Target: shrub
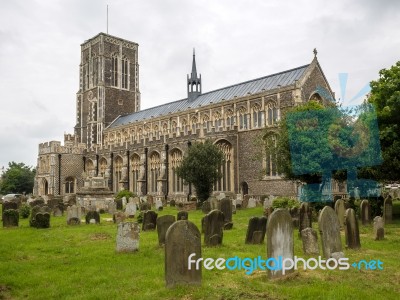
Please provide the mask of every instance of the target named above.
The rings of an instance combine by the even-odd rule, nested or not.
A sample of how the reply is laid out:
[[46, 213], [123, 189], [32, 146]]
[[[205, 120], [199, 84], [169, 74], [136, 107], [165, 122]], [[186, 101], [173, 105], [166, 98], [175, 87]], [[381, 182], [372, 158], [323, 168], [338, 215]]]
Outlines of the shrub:
[[21, 217], [22, 218], [24, 219], [29, 217], [30, 213], [31, 210], [29, 205], [25, 204], [23, 204], [19, 209], [19, 213]]
[[291, 208], [298, 207], [300, 206], [300, 202], [294, 199], [293, 199], [286, 197], [279, 197], [275, 199], [274, 198], [272, 205], [272, 206], [274, 209], [281, 208]]
[[115, 198], [118, 199], [123, 199], [121, 198], [126, 197], [126, 199], [129, 199], [130, 197], [134, 197], [137, 195], [132, 192], [128, 190], [122, 190], [119, 192], [118, 193]]

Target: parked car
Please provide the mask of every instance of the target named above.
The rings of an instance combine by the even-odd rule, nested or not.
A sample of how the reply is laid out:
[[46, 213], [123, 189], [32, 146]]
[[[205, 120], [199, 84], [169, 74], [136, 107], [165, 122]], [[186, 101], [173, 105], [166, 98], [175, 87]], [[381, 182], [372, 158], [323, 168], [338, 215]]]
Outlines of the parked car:
[[14, 199], [17, 199], [23, 195], [20, 194], [8, 194], [2, 197], [2, 202], [5, 202], [10, 201]]

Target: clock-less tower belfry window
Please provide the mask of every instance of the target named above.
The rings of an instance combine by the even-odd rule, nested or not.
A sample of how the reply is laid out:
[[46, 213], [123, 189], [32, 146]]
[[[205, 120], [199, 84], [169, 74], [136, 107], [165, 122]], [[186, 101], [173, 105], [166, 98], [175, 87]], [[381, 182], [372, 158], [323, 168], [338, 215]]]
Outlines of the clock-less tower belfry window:
[[84, 143], [89, 148], [93, 146], [102, 144], [103, 134], [103, 130], [114, 120], [120, 115], [123, 115], [140, 111], [139, 71], [138, 56], [138, 44], [133, 42], [112, 36], [104, 33], [100, 33], [94, 37], [84, 42], [81, 46], [81, 54], [79, 91], [77, 91], [75, 136], [78, 143]]

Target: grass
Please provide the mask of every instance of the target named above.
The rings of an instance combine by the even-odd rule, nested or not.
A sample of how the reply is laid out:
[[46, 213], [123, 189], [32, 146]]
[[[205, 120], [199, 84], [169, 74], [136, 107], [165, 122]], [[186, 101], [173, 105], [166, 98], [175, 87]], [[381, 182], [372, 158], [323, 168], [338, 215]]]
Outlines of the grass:
[[[284, 279], [276, 280], [268, 280], [265, 271], [257, 271], [247, 276], [243, 270], [203, 270], [202, 286], [182, 286], [171, 289], [165, 288], [164, 269], [164, 249], [158, 246], [157, 231], [140, 233], [140, 250], [135, 253], [127, 253], [119, 254], [115, 252], [116, 225], [103, 221], [98, 225], [66, 226], [66, 217], [51, 217], [51, 228], [47, 229], [30, 228], [27, 219], [21, 219], [19, 228], [0, 228], [0, 299], [187, 299], [364, 299], [397, 299], [400, 292], [400, 262], [399, 258], [400, 242], [400, 220], [385, 227], [385, 241], [374, 241], [372, 226], [360, 226], [362, 248], [358, 250], [344, 250], [351, 263], [363, 259], [379, 259], [384, 262], [384, 270], [380, 271], [350, 269], [345, 271], [299, 270]], [[234, 229], [224, 232], [223, 246], [214, 248], [202, 247], [202, 256], [212, 258], [238, 256], [242, 258], [249, 257], [266, 256], [266, 245], [244, 245], [248, 219], [252, 216], [262, 216], [262, 207], [240, 210], [233, 217]], [[301, 241], [295, 228], [295, 255], [306, 258], [303, 254]], [[200, 228], [200, 221], [203, 216], [201, 211], [189, 212], [189, 219]], [[177, 214], [176, 208], [166, 208], [158, 215]], [[111, 218], [107, 214], [101, 218]], [[342, 238], [344, 246], [344, 232]]]

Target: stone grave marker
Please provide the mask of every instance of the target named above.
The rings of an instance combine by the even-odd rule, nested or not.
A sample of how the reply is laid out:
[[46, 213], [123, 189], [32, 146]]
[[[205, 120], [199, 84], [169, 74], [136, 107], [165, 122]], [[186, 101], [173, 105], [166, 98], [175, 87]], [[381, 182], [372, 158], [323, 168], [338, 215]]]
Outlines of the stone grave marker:
[[303, 249], [304, 254], [309, 255], [319, 255], [319, 251], [317, 233], [314, 229], [313, 229], [309, 227], [304, 229], [301, 232], [301, 234]]
[[[220, 201], [221, 212], [222, 211], [224, 215], [224, 222], [225, 224], [232, 223], [233, 226], [232, 219], [232, 204], [230, 199], [226, 198], [225, 198]], [[232, 228], [230, 225], [230, 228], [228, 227], [230, 229]]]
[[319, 215], [318, 222], [319, 229], [321, 237], [323, 255], [328, 259], [333, 257], [334, 253], [340, 253], [339, 255], [344, 255], [342, 251], [342, 244], [340, 234], [340, 226], [338, 217], [334, 210], [330, 206], [325, 206], [321, 211]]
[[122, 212], [118, 211], [113, 214], [113, 222], [117, 224], [118, 224], [125, 221], [126, 217], [126, 214]]
[[81, 222], [81, 209], [79, 206], [73, 205], [67, 207], [67, 224], [70, 225], [79, 225]]
[[161, 200], [162, 199], [156, 199], [155, 204], [155, 208], [156, 210], [160, 210], [160, 207], [162, 211], [163, 205], [163, 204]]
[[306, 228], [312, 228], [312, 210], [310, 204], [307, 202], [302, 202], [300, 206], [299, 215], [299, 234], [301, 235], [302, 230]]
[[149, 208], [147, 209], [151, 209], [151, 208], [154, 204], [153, 196], [151, 195], [147, 195], [146, 198], [147, 204], [148, 202]]
[[63, 216], [63, 212], [64, 206], [62, 205], [56, 205], [53, 209], [53, 216], [55, 217], [59, 217]]
[[374, 230], [375, 240], [383, 240], [384, 238], [384, 221], [382, 217], [378, 216], [376, 216], [373, 221], [373, 226]]
[[340, 199], [335, 202], [335, 211], [337, 215], [339, 223], [340, 228], [344, 228], [344, 222], [345, 208], [345, 204], [343, 199]]
[[108, 213], [113, 215], [117, 210], [117, 206], [115, 202], [113, 201], [112, 201], [108, 203]]
[[127, 202], [127, 200], [125, 196], [123, 197], [122, 197], [121, 201], [122, 199], [122, 209], [126, 206]]
[[171, 199], [169, 203], [170, 207], [175, 207], [176, 206], [176, 202], [173, 198], [172, 201]]
[[212, 210], [219, 209], [219, 202], [217, 198], [212, 196], [212, 198], [211, 196], [208, 200], [210, 203], [210, 211]]
[[361, 247], [360, 240], [360, 236], [359, 232], [358, 221], [356, 217], [354, 209], [350, 208], [346, 210], [345, 215], [345, 233], [346, 247], [352, 249], [358, 249]]
[[151, 230], [155, 230], [156, 226], [156, 222], [158, 214], [156, 212], [149, 210], [144, 213], [143, 217], [142, 230], [144, 231]]
[[224, 215], [221, 211], [217, 210], [213, 210], [205, 216], [202, 220], [203, 229], [204, 235], [204, 241], [205, 245], [210, 246], [216, 246], [222, 244], [223, 236], [224, 219]]
[[99, 212], [95, 211], [88, 211], [85, 217], [86, 224], [100, 224], [100, 216]]
[[147, 202], [143, 202], [141, 203], [140, 204], [140, 210], [142, 211], [146, 211], [152, 208], [150, 206]]
[[120, 222], [118, 225], [116, 240], [116, 251], [119, 252], [131, 252], [138, 251], [139, 249], [139, 236], [140, 228], [138, 223], [128, 222]]
[[185, 220], [174, 222], [167, 231], [165, 242], [165, 273], [166, 287], [171, 288], [180, 285], [201, 285], [202, 273], [201, 265], [197, 270], [195, 264], [188, 265], [189, 255], [194, 254], [192, 257], [193, 260], [201, 258], [201, 235], [196, 225], [189, 221]]
[[16, 209], [7, 209], [3, 211], [2, 212], [2, 217], [3, 227], [18, 227], [19, 223], [19, 211]]
[[188, 220], [188, 212], [186, 211], [179, 211], [177, 214], [177, 220]]
[[[287, 209], [277, 209], [272, 213], [268, 219], [266, 233], [267, 231], [267, 258], [273, 258], [278, 260], [280, 256], [284, 259], [289, 258], [293, 259], [294, 255], [293, 225], [291, 215]], [[269, 270], [267, 271], [269, 278], [278, 278], [284, 276], [288, 273], [292, 273], [294, 269], [286, 270], [284, 275], [282, 270]]]
[[368, 200], [362, 200], [362, 201], [360, 205], [360, 215], [362, 223], [362, 225], [368, 225], [371, 221], [371, 212], [369, 202]]
[[122, 199], [115, 199], [116, 207], [117, 210], [122, 210], [123, 208], [123, 206]]
[[252, 208], [256, 207], [257, 203], [256, 199], [252, 197], [250, 198], [249, 198], [247, 206], [247, 208]]
[[131, 202], [130, 202], [126, 205], [125, 210], [125, 215], [128, 217], [132, 217], [132, 219], [135, 215], [137, 211], [137, 208], [135, 203]]
[[210, 200], [207, 200], [203, 202], [202, 205], [202, 212], [205, 214], [209, 213], [211, 210], [211, 204]]
[[247, 193], [247, 195], [244, 195], [242, 203], [242, 208], [247, 208], [248, 206], [248, 204], [250, 197]]
[[264, 241], [265, 234], [266, 230], [267, 218], [265, 217], [250, 217], [246, 235], [245, 243], [248, 244], [262, 244]]
[[35, 216], [35, 227], [38, 228], [49, 228], [50, 226], [50, 213], [46, 212], [37, 212]]
[[157, 229], [159, 245], [161, 246], [165, 244], [165, 241], [166, 233], [168, 229], [175, 221], [175, 216], [171, 215], [165, 215], [157, 218], [156, 222], [157, 224]]
[[392, 222], [393, 208], [392, 201], [390, 198], [386, 198], [384, 201], [384, 209], [383, 216], [385, 225], [386, 224], [388, 224]]
[[237, 209], [236, 206], [236, 201], [234, 198], [232, 201], [232, 214], [236, 214]]

